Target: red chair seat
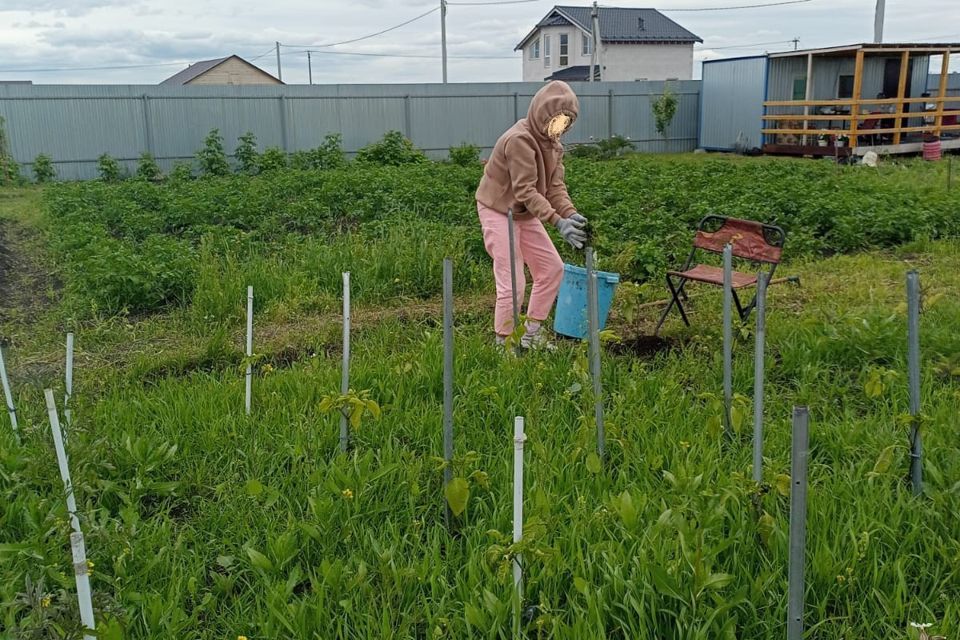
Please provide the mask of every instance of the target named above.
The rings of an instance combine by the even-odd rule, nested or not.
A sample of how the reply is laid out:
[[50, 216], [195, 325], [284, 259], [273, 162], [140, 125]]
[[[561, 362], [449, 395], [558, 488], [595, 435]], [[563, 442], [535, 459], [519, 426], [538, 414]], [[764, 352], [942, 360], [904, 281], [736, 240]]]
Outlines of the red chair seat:
[[[684, 272], [674, 271], [667, 272], [671, 275], [684, 278], [695, 281], [723, 286], [723, 268], [700, 264]], [[756, 275], [733, 271], [732, 274], [732, 288], [739, 289], [755, 285], [757, 281]]]

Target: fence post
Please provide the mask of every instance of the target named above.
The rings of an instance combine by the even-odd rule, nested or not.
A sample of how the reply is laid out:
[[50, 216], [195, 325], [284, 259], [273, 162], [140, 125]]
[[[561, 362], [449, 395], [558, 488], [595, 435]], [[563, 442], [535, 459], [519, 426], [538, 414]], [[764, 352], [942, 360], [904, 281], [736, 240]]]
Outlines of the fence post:
[[807, 407], [794, 407], [793, 419], [791, 477], [792, 483], [790, 506], [790, 521], [788, 583], [788, 640], [802, 640], [804, 626], [803, 619], [805, 581], [804, 576], [807, 497], [808, 443], [808, 426], [809, 416]]
[[[77, 514], [77, 508], [59, 419], [52, 390], [46, 389], [44, 393], [61, 477], [64, 486], [68, 513], [73, 531], [70, 536], [74, 572], [76, 583], [81, 622], [87, 630], [95, 630], [95, 623], [84, 540]], [[83, 640], [93, 640], [93, 636], [84, 633]]]
[[513, 96], [513, 104], [514, 122], [519, 121], [519, 93], [514, 91]]
[[612, 138], [614, 134], [614, 90], [610, 89], [608, 92], [608, 138]]
[[[350, 273], [345, 271], [342, 275], [343, 279], [343, 348], [341, 394], [346, 396], [349, 392], [350, 358], [350, 338], [351, 316], [350, 285]], [[349, 425], [346, 413], [342, 411], [340, 422], [340, 452], [346, 452], [349, 444]]]
[[732, 420], [732, 297], [732, 245], [726, 244], [723, 253], [723, 382], [724, 404], [724, 427], [728, 436], [732, 434], [733, 429]]
[[[443, 302], [444, 306], [443, 323], [443, 343], [444, 349], [443, 372], [443, 448], [446, 465], [444, 469], [444, 487], [447, 487], [454, 477], [452, 468], [454, 452], [453, 431], [453, 397], [454, 375], [453, 296], [453, 262], [449, 257], [443, 260]], [[451, 510], [447, 502], [445, 512], [448, 527], [451, 520]]]
[[763, 474], [763, 427], [764, 405], [764, 377], [765, 327], [766, 323], [765, 314], [765, 303], [767, 288], [767, 274], [759, 272], [757, 282], [756, 326], [754, 393], [754, 426], [753, 459], [753, 480], [758, 483], [762, 482]]
[[412, 118], [410, 100], [410, 95], [405, 95], [403, 99], [404, 101], [404, 119], [405, 137], [412, 140]]
[[598, 288], [594, 251], [592, 246], [587, 245], [585, 253], [586, 257], [588, 309], [589, 354], [595, 406], [595, 420], [597, 432], [597, 453], [602, 463], [605, 458], [605, 439], [604, 408], [602, 390], [600, 354]]
[[5, 366], [2, 350], [0, 347], [0, 381], [2, 385], [8, 412], [10, 418], [12, 430], [16, 441], [19, 445], [20, 440], [17, 417], [14, 401]]
[[[513, 540], [515, 544], [521, 542], [523, 534], [523, 473], [525, 436], [524, 429], [524, 417], [516, 416], [514, 426], [514, 489], [513, 512]], [[518, 554], [514, 557], [513, 566], [513, 579], [515, 594], [515, 637], [519, 638], [523, 592], [523, 582], [522, 557]]]
[[287, 112], [286, 95], [279, 95], [279, 102], [281, 131], [282, 147], [285, 153], [289, 153], [289, 137]]
[[146, 148], [147, 152], [155, 156], [154, 142], [150, 120], [149, 97], [145, 94], [141, 95], [142, 105], [142, 109], [144, 125], [144, 133]]
[[907, 275], [908, 313], [908, 376], [910, 413], [912, 418], [911, 433], [911, 446], [910, 459], [911, 483], [914, 495], [920, 495], [922, 491], [922, 447], [920, 425], [920, 332], [919, 324], [920, 308], [920, 286], [919, 275], [917, 271], [911, 270]]

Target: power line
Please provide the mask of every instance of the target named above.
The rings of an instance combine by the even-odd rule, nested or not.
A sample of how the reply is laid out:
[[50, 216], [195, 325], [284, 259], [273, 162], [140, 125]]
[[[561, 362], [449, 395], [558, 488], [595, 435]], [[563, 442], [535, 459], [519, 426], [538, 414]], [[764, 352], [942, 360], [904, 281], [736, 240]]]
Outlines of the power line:
[[[320, 51], [309, 49], [291, 52], [289, 52], [294, 54], [303, 53], [308, 53], [323, 55], [342, 55], [367, 57], [390, 58], [435, 59], [440, 59], [441, 56], [414, 54], [396, 54], [340, 51]], [[462, 55], [460, 56], [447, 56], [451, 59], [476, 60], [492, 60], [504, 59], [517, 60], [522, 56], [472, 56]]]
[[782, 6], [808, 3], [813, 0], [783, 0], [785, 1], [756, 4], [719, 7], [692, 8], [662, 9], [658, 10], [665, 13], [674, 12], [700, 12], [715, 11], [738, 10]]
[[415, 17], [401, 23], [371, 34], [360, 37], [338, 42], [317, 45], [317, 44], [304, 45], [286, 44], [281, 44], [282, 47], [295, 48], [325, 48], [362, 41], [368, 39], [396, 30], [428, 16], [440, 10], [440, 7], [436, 7], [428, 11]]
[[[182, 61], [165, 62], [161, 63], [147, 63], [123, 65], [79, 66], [72, 67], [40, 68], [0, 68], [0, 72], [9, 73], [39, 73], [69, 71], [89, 71], [151, 68], [190, 65], [197, 61]], [[254, 57], [246, 58], [253, 62], [273, 52], [275, 48], [270, 48], [264, 53]]]
[[446, 4], [450, 6], [485, 6], [508, 5], [533, 3], [543, 1], [541, 0], [502, 0], [500, 1], [488, 1], [466, 2], [447, 2]]

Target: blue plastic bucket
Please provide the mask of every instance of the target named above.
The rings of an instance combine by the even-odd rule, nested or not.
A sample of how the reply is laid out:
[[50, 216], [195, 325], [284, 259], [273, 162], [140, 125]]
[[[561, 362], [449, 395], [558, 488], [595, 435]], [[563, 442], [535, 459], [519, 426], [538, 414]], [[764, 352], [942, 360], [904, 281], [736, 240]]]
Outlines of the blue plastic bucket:
[[[585, 338], [588, 332], [587, 271], [583, 267], [565, 264], [563, 278], [557, 299], [553, 330], [558, 334], [579, 339]], [[597, 277], [600, 329], [602, 330], [605, 326], [616, 288], [620, 279], [619, 274], [597, 271]]]

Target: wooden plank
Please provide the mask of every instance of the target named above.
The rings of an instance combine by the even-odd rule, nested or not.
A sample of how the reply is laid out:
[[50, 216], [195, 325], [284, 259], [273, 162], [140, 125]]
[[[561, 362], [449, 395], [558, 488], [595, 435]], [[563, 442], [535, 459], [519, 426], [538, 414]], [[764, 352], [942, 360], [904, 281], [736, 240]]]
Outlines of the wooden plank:
[[831, 146], [822, 147], [814, 145], [796, 145], [774, 144], [765, 144], [762, 148], [763, 152], [767, 154], [782, 155], [805, 156], [811, 156], [820, 157], [824, 156], [839, 157], [847, 157], [852, 154], [852, 150], [848, 147], [844, 147], [838, 148]]
[[943, 119], [945, 104], [944, 100], [946, 96], [948, 85], [948, 79], [950, 60], [950, 50], [943, 51], [943, 58], [941, 72], [936, 116], [934, 134], [939, 137], [944, 129], [943, 124]]
[[[762, 120], [773, 120], [777, 121], [790, 120], [829, 121], [849, 121], [854, 117], [851, 115], [814, 115], [805, 116], [801, 114], [775, 114], [762, 116]], [[882, 119], [908, 118], [912, 117], [915, 118], [920, 114], [902, 111], [898, 111], [890, 114], [860, 114], [859, 120], [879, 119], [882, 115]], [[945, 116], [956, 115], [960, 116], [960, 110], [945, 110], [943, 114]]]
[[[773, 107], [796, 107], [798, 108], [806, 106], [848, 106], [853, 104], [854, 100], [850, 99], [846, 100], [778, 101], [767, 101], [763, 103], [764, 106]], [[943, 98], [936, 97], [916, 98], [904, 98], [903, 104], [911, 104], [929, 102], [960, 102], [960, 97], [956, 96], [946, 96]], [[861, 105], [895, 105], [900, 101], [894, 97], [887, 99], [863, 99], [856, 101]]]
[[[807, 56], [807, 66], [805, 92], [805, 101], [811, 101], [813, 98], [813, 57], [812, 53]], [[804, 106], [804, 115], [809, 117], [810, 111], [810, 106]], [[808, 142], [807, 137], [805, 135], [802, 141], [805, 146]], [[806, 119], [803, 124], [804, 129], [808, 128], [809, 125]]]
[[[909, 64], [910, 52], [905, 50], [902, 54], [897, 99], [898, 101], [896, 111], [903, 112], [903, 101], [905, 97], [907, 80], [909, 75]], [[896, 145], [901, 143], [902, 132], [898, 130], [894, 135], [893, 143]], [[898, 128], [904, 125], [904, 120], [898, 117], [896, 121]]]
[[[860, 100], [862, 96], [864, 58], [864, 50], [858, 50], [856, 55], [854, 75], [853, 100], [851, 111], [851, 115], [859, 115], [860, 107]], [[857, 116], [851, 120], [850, 133], [850, 143], [852, 147], [856, 147], [857, 143], [857, 130], [859, 122]]]
[[[761, 133], [768, 134], [799, 135], [818, 135], [822, 133], [829, 135], [845, 134], [852, 137], [853, 130], [831, 129], [774, 129], [763, 129]], [[920, 133], [928, 131], [932, 128], [926, 125], [922, 127], [912, 127], [877, 129], [862, 129], [858, 131], [857, 136], [864, 136], [880, 134], [888, 134], [895, 133], [899, 130], [903, 133]], [[960, 130], [960, 124], [956, 125], [945, 125], [940, 128], [944, 131], [951, 131]]]

